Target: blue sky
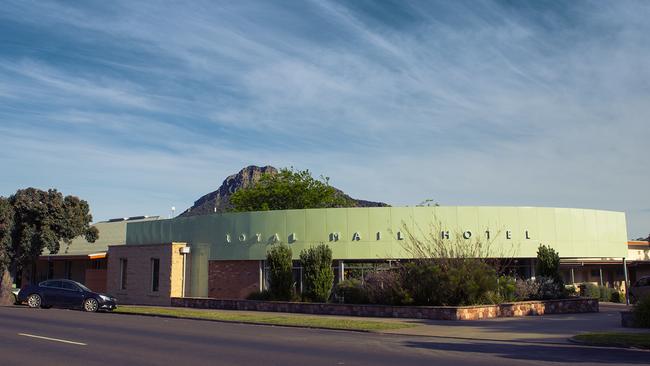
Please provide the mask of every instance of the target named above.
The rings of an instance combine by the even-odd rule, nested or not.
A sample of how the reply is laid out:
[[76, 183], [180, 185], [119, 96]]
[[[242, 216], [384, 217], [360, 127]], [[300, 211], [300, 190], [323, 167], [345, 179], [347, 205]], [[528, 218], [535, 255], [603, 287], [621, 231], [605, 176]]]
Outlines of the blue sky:
[[0, 134], [2, 141], [0, 195], [8, 195], [22, 187], [56, 188], [89, 200], [96, 220], [145, 214], [168, 215], [171, 205], [182, 211], [201, 195], [217, 188], [226, 176], [249, 164], [297, 167], [331, 177], [331, 183], [355, 197], [411, 206], [430, 198], [444, 205], [505, 205], [577, 207], [626, 211], [630, 238], [650, 233], [650, 206], [648, 156], [650, 122], [650, 3], [646, 1], [529, 1], [418, 1], [193, 1], [189, 3], [133, 1], [94, 2], [6, 1], [0, 8]]

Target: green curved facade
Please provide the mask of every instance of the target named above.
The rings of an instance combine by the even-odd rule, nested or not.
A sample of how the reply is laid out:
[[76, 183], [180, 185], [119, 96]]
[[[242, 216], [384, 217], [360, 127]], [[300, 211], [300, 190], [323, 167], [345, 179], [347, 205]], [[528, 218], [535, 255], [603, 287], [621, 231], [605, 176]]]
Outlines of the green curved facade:
[[534, 258], [538, 246], [541, 242], [556, 249], [562, 258], [598, 258], [625, 257], [627, 252], [627, 238], [625, 214], [621, 212], [585, 209], [525, 207], [491, 207], [460, 206], [456, 207], [395, 207], [310, 209], [220, 214], [131, 223], [127, 225], [126, 245], [185, 242], [192, 246], [193, 255], [212, 260], [264, 260], [269, 246], [277, 242], [288, 243], [297, 259], [301, 250], [318, 243], [328, 243], [332, 249], [334, 259], [349, 260], [368, 260], [410, 258], [409, 252], [405, 249], [408, 233], [419, 236], [426, 232], [446, 237], [448, 231], [449, 241], [460, 235], [474, 239], [491, 240], [494, 256], [504, 253], [520, 258]]

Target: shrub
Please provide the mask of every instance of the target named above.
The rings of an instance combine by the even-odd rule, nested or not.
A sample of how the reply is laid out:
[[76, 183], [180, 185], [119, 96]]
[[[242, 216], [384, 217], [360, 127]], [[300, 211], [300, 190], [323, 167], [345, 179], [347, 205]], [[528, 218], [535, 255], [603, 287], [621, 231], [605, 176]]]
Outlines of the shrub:
[[536, 270], [536, 274], [541, 277], [549, 278], [558, 283], [563, 285], [563, 281], [561, 277], [559, 266], [560, 266], [560, 260], [559, 253], [549, 246], [543, 245], [539, 245], [537, 253]]
[[565, 297], [565, 292], [564, 285], [553, 278], [549, 277], [539, 277], [535, 279], [539, 286], [538, 294], [537, 298], [542, 300], [555, 299], [561, 298]]
[[516, 280], [514, 277], [502, 275], [498, 277], [498, 294], [500, 298], [500, 302], [512, 302], [517, 300], [516, 291]]
[[620, 303], [622, 302], [621, 297], [621, 295], [619, 291], [613, 291], [610, 297], [610, 301], [616, 303]]
[[447, 279], [443, 277], [440, 268], [432, 261], [420, 261], [416, 262], [411, 262], [403, 264], [400, 268], [400, 277], [403, 287], [410, 295], [415, 305], [438, 305], [444, 302], [443, 299], [449, 296], [448, 289], [444, 284]]
[[586, 283], [585, 285], [584, 283], [584, 295], [585, 297], [594, 298], [600, 298], [600, 291], [599, 286], [590, 283]]
[[568, 297], [573, 297], [578, 295], [578, 289], [573, 285], [566, 285], [565, 288], [565, 295]]
[[495, 270], [486, 263], [479, 260], [475, 260], [468, 258], [457, 260], [451, 267], [442, 270], [446, 273], [445, 289], [444, 293], [449, 293], [450, 295], [442, 301], [441, 305], [469, 305], [478, 304], [482, 302], [489, 291], [493, 292], [497, 290], [497, 275]]
[[257, 291], [250, 294], [246, 297], [247, 300], [251, 300], [266, 301], [273, 299], [269, 290], [264, 290], [262, 291]]
[[602, 301], [611, 301], [612, 299], [613, 293], [616, 292], [614, 289], [604, 286], [599, 286], [599, 300]]
[[292, 250], [286, 245], [281, 244], [271, 248], [267, 253], [267, 261], [269, 268], [269, 293], [270, 299], [288, 301], [293, 297], [294, 291], [294, 284], [292, 272]]
[[326, 302], [330, 295], [332, 289], [334, 278], [334, 273], [332, 269], [332, 252], [328, 245], [321, 244], [302, 251], [300, 255], [301, 264], [303, 268], [303, 298], [308, 301], [321, 302]]
[[527, 279], [523, 280], [517, 280], [515, 286], [515, 295], [516, 299], [520, 301], [529, 300], [533, 300], [538, 299], [540, 286], [538, 282], [532, 279]]
[[[440, 261], [433, 259], [422, 260], [401, 265], [401, 278], [404, 288], [410, 296], [415, 305], [443, 305], [450, 306], [478, 304], [487, 301], [486, 297], [490, 291], [499, 294], [497, 286], [497, 275], [495, 270], [487, 263], [479, 259], [469, 258], [453, 258]], [[495, 295], [488, 296], [493, 299]]]
[[356, 279], [348, 279], [338, 283], [335, 287], [333, 291], [335, 299], [341, 302], [352, 304], [364, 304], [369, 302], [368, 296], [365, 288], [360, 280]]
[[634, 316], [635, 322], [638, 327], [650, 328], [650, 296], [646, 296], [639, 300], [635, 305], [633, 309]]
[[470, 305], [479, 304], [483, 302], [487, 293], [497, 291], [497, 274], [494, 268], [484, 261], [466, 258], [454, 262], [456, 264], [446, 270], [448, 281], [444, 284], [449, 287], [446, 292], [450, 292], [451, 296], [441, 305]]
[[401, 275], [395, 270], [380, 270], [369, 273], [366, 277], [364, 285], [365, 290], [368, 297], [368, 302], [372, 304], [399, 305], [405, 305], [412, 304], [413, 300], [407, 290], [402, 286]]

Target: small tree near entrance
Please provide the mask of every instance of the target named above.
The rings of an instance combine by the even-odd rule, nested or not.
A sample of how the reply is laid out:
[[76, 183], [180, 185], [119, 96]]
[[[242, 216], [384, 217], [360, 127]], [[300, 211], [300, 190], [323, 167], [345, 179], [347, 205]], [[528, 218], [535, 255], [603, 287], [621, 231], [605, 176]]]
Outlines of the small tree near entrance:
[[301, 264], [303, 269], [303, 290], [302, 295], [305, 300], [316, 302], [326, 302], [329, 298], [333, 286], [334, 274], [332, 267], [332, 252], [328, 245], [321, 244], [302, 251], [300, 255]]
[[292, 272], [292, 251], [286, 244], [281, 244], [271, 248], [267, 253], [267, 263], [269, 267], [269, 294], [272, 300], [279, 300], [288, 301], [292, 299], [294, 292], [294, 284]]
[[563, 282], [560, 271], [560, 260], [559, 253], [549, 246], [544, 245], [540, 245], [537, 252], [536, 273], [537, 276], [549, 278], [559, 284], [563, 284]]

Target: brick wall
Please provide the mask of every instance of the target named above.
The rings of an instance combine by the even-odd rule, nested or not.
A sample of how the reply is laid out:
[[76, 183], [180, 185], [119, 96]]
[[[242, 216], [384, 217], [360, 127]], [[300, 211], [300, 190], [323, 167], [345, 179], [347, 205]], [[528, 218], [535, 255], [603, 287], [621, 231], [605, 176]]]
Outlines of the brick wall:
[[585, 298], [579, 298], [559, 300], [530, 301], [492, 305], [466, 306], [398, 306], [376, 305], [362, 305], [327, 303], [310, 303], [240, 300], [235, 300], [200, 298], [172, 298], [172, 306], [198, 308], [276, 312], [301, 313], [325, 315], [404, 318], [446, 320], [476, 320], [501, 317], [517, 317], [533, 315], [577, 313], [599, 312], [599, 303], [597, 299]]
[[85, 269], [85, 285], [94, 291], [103, 293], [106, 292], [107, 276], [107, 269]]
[[260, 262], [255, 260], [214, 260], [209, 261], [208, 272], [208, 295], [211, 298], [228, 299], [243, 299], [253, 292], [260, 290]]
[[[170, 305], [171, 297], [182, 295], [182, 285], [183, 257], [179, 249], [187, 245], [183, 243], [168, 243], [153, 245], [122, 245], [109, 247], [107, 275], [107, 292], [116, 297], [121, 304]], [[152, 257], [159, 259], [159, 289], [156, 293], [152, 291], [152, 280], [151, 261]], [[120, 289], [120, 259], [127, 259], [127, 273], [126, 289]]]

